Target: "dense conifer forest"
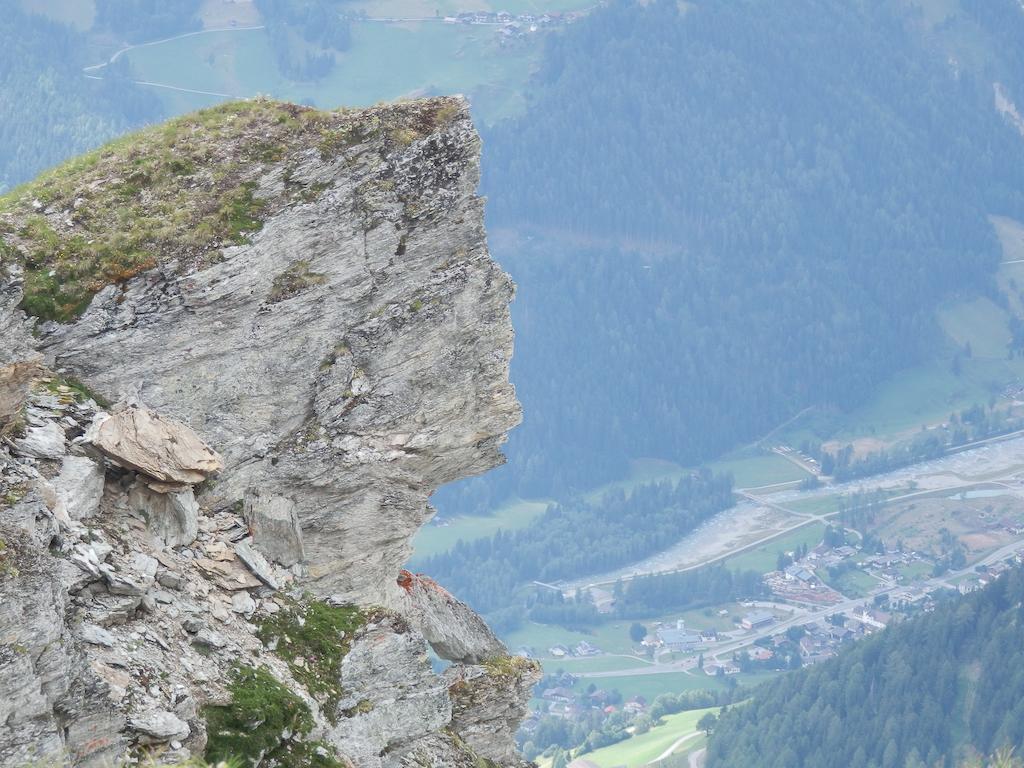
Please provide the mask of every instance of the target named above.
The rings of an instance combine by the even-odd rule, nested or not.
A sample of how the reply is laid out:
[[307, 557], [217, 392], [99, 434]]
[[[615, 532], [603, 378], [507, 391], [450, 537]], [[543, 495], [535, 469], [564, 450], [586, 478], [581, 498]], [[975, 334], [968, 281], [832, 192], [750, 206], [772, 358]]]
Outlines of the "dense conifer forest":
[[1024, 608], [1024, 572], [1017, 568], [981, 592], [944, 601], [934, 612], [906, 621], [850, 648], [835, 659], [779, 678], [759, 689], [749, 702], [735, 707], [721, 717], [709, 746], [707, 768], [919, 768], [956, 765], [971, 753], [990, 754], [1003, 747], [1024, 744]]
[[[429, 557], [418, 566], [480, 611], [487, 613], [505, 628], [522, 616], [514, 595], [528, 581], [546, 582], [604, 572], [641, 559], [662, 549], [733, 503], [731, 477], [703, 470], [677, 481], [639, 485], [627, 497], [622, 490], [610, 491], [594, 503], [579, 499], [552, 506], [528, 528], [467, 542], [460, 541], [449, 552]], [[589, 615], [593, 608], [588, 602], [583, 613]], [[493, 616], [498, 610], [510, 613]]]
[[[613, 2], [551, 40], [525, 115], [485, 135], [484, 181], [494, 252], [522, 286], [514, 311], [519, 340], [513, 371], [529, 418], [509, 442], [510, 467], [441, 498], [453, 508], [480, 509], [512, 492], [533, 496], [589, 487], [624, 471], [627, 459], [653, 455], [692, 465], [764, 434], [810, 405], [854, 407], [891, 374], [933, 354], [942, 342], [933, 312], [950, 295], [996, 294], [992, 275], [1001, 255], [987, 215], [1024, 213], [1024, 160], [1017, 131], [993, 109], [993, 83], [978, 71], [958, 66], [920, 30], [919, 20], [906, 4], [807, 0], [782, 3], [659, 0], [648, 4]], [[997, 27], [998, 13], [977, 9]]]
[[103, 69], [103, 80], [86, 78], [83, 67], [97, 63], [87, 58], [84, 36], [69, 27], [22, 11], [17, 3], [9, 3], [0, 16], [0, 38], [5, 42], [0, 48], [0, 110], [5, 117], [0, 123], [0, 190], [24, 181], [57, 162], [87, 150], [132, 128], [161, 117], [161, 106], [155, 96], [133, 85], [125, 61]]

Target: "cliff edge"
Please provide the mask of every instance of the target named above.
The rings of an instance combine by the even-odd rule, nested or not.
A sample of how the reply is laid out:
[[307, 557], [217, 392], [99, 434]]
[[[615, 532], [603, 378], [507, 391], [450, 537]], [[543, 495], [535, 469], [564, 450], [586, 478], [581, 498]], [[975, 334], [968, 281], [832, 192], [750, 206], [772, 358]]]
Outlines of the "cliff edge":
[[[512, 737], [538, 672], [532, 663], [513, 658], [475, 613], [428, 579], [402, 572], [412, 537], [431, 514], [427, 499], [439, 485], [501, 463], [500, 445], [521, 414], [507, 375], [513, 340], [508, 308], [514, 286], [487, 254], [479, 185], [479, 140], [462, 99], [443, 98], [331, 113], [263, 100], [223, 105], [143, 131], [62, 166], [0, 199], [0, 703], [0, 766], [55, 759], [77, 766], [153, 757], [162, 762], [234, 757], [255, 765], [518, 765]], [[452, 664], [438, 675], [428, 660], [427, 647]]]

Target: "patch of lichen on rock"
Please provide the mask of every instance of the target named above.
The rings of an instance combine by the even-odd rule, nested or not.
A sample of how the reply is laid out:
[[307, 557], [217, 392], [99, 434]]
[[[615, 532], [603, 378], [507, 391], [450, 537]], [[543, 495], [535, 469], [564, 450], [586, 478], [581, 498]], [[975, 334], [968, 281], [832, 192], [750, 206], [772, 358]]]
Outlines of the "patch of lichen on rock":
[[66, 322], [82, 314], [94, 295], [108, 285], [120, 283], [160, 264], [174, 261], [183, 272], [218, 262], [225, 247], [244, 243], [280, 208], [311, 200], [290, 190], [261, 197], [257, 183], [272, 166], [283, 165], [285, 176], [310, 152], [325, 157], [351, 150], [362, 143], [379, 140], [382, 151], [401, 147], [393, 138], [412, 139], [444, 126], [461, 108], [456, 99], [439, 99], [360, 110], [325, 111], [262, 99], [219, 105], [127, 136], [56, 168], [0, 198], [0, 277], [15, 263], [24, 269], [24, 297], [22, 308], [35, 317]]
[[262, 620], [256, 635], [287, 663], [293, 675], [320, 704], [325, 716], [332, 721], [337, 718], [337, 706], [343, 694], [341, 683], [341, 664], [350, 649], [354, 635], [367, 621], [365, 614], [356, 605], [335, 606], [307, 597], [289, 600], [281, 611]]
[[535, 660], [516, 655], [502, 655], [493, 657], [483, 662], [483, 666], [492, 678], [520, 679], [523, 675], [540, 671], [540, 664]]
[[323, 742], [305, 739], [314, 728], [315, 720], [309, 707], [302, 699], [280, 682], [265, 668], [240, 665], [231, 670], [228, 688], [232, 701], [226, 705], [209, 705], [203, 711], [207, 726], [207, 744], [204, 758], [211, 763], [223, 762], [239, 766], [275, 765], [281, 768], [342, 768], [343, 764], [338, 758], [333, 748]]
[[297, 295], [315, 286], [321, 285], [327, 281], [325, 275], [312, 271], [308, 260], [298, 260], [291, 265], [274, 279], [271, 291], [267, 299], [267, 303], [277, 303]]

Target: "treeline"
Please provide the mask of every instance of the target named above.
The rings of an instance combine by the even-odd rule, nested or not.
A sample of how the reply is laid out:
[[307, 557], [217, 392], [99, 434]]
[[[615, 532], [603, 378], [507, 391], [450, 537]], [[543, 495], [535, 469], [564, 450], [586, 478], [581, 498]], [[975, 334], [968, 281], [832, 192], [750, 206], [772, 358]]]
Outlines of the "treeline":
[[992, 275], [1001, 255], [986, 214], [1023, 214], [1024, 169], [1019, 136], [992, 108], [992, 82], [954, 71], [945, 54], [928, 47], [900, 2], [850, 3], [843, 0], [801, 0], [783, 3], [717, 0], [693, 5], [661, 0], [652, 3], [612, 2], [550, 40], [524, 116], [486, 132], [483, 170], [493, 251], [521, 287], [513, 310], [519, 341], [512, 371], [527, 418], [508, 442], [509, 467], [441, 497], [443, 503], [474, 509], [510, 496], [560, 495], [604, 482], [637, 456], [659, 456], [694, 465], [768, 432], [809, 405], [855, 406], [894, 371], [930, 356], [942, 337], [933, 310], [949, 293], [995, 293]]
[[348, 17], [340, 12], [339, 5], [328, 0], [256, 0], [256, 5], [263, 18], [270, 44], [275, 54], [279, 70], [288, 78], [301, 81], [320, 79], [330, 74], [335, 65], [335, 52], [343, 52], [351, 48], [351, 25]]
[[626, 582], [619, 581], [614, 585], [613, 592], [615, 603], [610, 614], [599, 612], [588, 595], [581, 593], [565, 598], [561, 592], [538, 588], [525, 602], [525, 616], [535, 623], [555, 624], [572, 629], [583, 629], [603, 623], [612, 618], [639, 619], [661, 616], [670, 611], [686, 611], [738, 600], [768, 597], [771, 593], [763, 581], [761, 574], [754, 571], [735, 572], [721, 565], [714, 565], [687, 571], [643, 575]]
[[1003, 746], [1024, 746], [1024, 645], [1020, 629], [1024, 618], [1024, 573], [1017, 568], [981, 592], [941, 602], [934, 612], [903, 622], [857, 644], [833, 660], [778, 678], [758, 690], [751, 701], [722, 716], [708, 746], [707, 764], [709, 768], [915, 768], [953, 766], [962, 754], [991, 754]]
[[625, 618], [644, 618], [661, 615], [668, 611], [685, 611], [742, 599], [752, 599], [770, 596], [770, 591], [763, 582], [762, 574], [755, 571], [732, 571], [721, 564], [687, 571], [640, 576], [632, 580], [621, 591], [623, 596], [616, 602], [616, 613]]
[[[636, 486], [628, 496], [620, 489], [609, 491], [594, 503], [580, 499], [553, 505], [527, 528], [512, 532], [500, 531], [492, 537], [466, 542], [460, 540], [449, 552], [431, 557], [416, 565], [484, 614], [515, 606], [517, 590], [529, 581], [549, 582], [600, 573], [632, 563], [668, 547], [719, 511], [734, 504], [731, 475], [715, 475], [703, 468], [674, 482], [666, 481]], [[508, 626], [510, 619], [505, 618], [498, 623]]]
[[81, 68], [96, 62], [88, 58], [84, 36], [69, 27], [21, 10], [21, 3], [10, 3], [0, 15], [0, 38], [5, 42], [0, 49], [0, 110], [5, 117], [0, 123], [0, 190], [28, 180], [46, 168], [98, 145], [132, 128], [162, 117], [162, 107], [156, 97], [132, 84], [127, 62], [121, 59], [101, 71], [103, 80], [87, 79]]
[[1024, 429], [1024, 418], [1004, 409], [975, 405], [970, 408], [951, 414], [948, 422], [940, 427], [925, 429], [909, 439], [899, 442], [887, 449], [872, 452], [862, 457], [855, 457], [853, 445], [847, 445], [836, 451], [824, 451], [819, 443], [805, 442], [800, 448], [820, 461], [821, 472], [841, 482], [891, 471], [912, 464], [941, 457], [950, 449], [983, 439]]
[[96, 27], [107, 29], [130, 43], [148, 42], [202, 29], [202, 22], [198, 15], [203, 0], [95, 0], [96, 13], [94, 23]]

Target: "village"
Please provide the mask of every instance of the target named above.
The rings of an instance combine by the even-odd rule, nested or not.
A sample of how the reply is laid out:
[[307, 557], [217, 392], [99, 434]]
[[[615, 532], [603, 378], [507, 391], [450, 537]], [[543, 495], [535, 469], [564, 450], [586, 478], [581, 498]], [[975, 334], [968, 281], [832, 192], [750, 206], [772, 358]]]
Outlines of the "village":
[[[727, 608], [709, 611], [719, 622], [728, 619], [733, 629], [724, 630], [679, 618], [644, 623], [645, 635], [631, 644], [629, 654], [650, 664], [645, 674], [678, 672], [728, 681], [816, 664], [836, 656], [843, 645], [859, 641], [912, 614], [931, 611], [944, 593], [965, 593], [980, 589], [1017, 563], [1024, 563], [1024, 545], [991, 563], [981, 563], [957, 573], [933, 576], [934, 562], [919, 552], [866, 553], [854, 545], [829, 546], [823, 543], [805, 553], [788, 553], [786, 567], [764, 574], [764, 582], [771, 589], [772, 599], [741, 602], [744, 613], [732, 615]], [[514, 650], [518, 655], [542, 659], [548, 672], [537, 690], [530, 715], [522, 727], [527, 736], [545, 715], [579, 723], [597, 716], [642, 716], [651, 704], [644, 695], [625, 695], [616, 688], [616, 671], [569, 672], [559, 666], [619, 656], [585, 639], [570, 643], [556, 643], [542, 649], [522, 645]], [[856, 569], [877, 580], [877, 588], [853, 598], [827, 584], [829, 569]], [[614, 611], [614, 600], [608, 590], [599, 590], [594, 600], [608, 615]]]
[[542, 13], [527, 13], [514, 14], [507, 11], [473, 11], [443, 17], [442, 21], [447, 24], [482, 25], [497, 26], [500, 44], [505, 45], [546, 29], [551, 29], [574, 22], [585, 15], [585, 11], [550, 11]]

